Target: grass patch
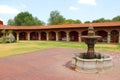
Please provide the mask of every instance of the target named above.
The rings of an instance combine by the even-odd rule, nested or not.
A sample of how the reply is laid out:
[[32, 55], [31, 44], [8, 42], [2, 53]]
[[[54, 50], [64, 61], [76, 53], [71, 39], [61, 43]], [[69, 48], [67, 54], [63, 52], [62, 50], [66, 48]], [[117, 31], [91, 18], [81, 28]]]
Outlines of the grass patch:
[[[85, 49], [85, 51], [87, 47], [85, 43], [73, 42], [56, 42], [48, 41], [50, 42], [44, 41], [20, 41], [16, 43], [6, 44], [0, 44], [0, 56], [1, 58], [4, 57], [13, 55], [22, 54], [29, 52], [33, 52], [35, 51], [42, 50], [50, 48], [70, 48], [81, 49]], [[96, 43], [95, 49], [98, 50], [103, 50], [112, 51], [119, 52], [120, 50], [120, 44], [104, 44], [98, 43], [97, 45]]]

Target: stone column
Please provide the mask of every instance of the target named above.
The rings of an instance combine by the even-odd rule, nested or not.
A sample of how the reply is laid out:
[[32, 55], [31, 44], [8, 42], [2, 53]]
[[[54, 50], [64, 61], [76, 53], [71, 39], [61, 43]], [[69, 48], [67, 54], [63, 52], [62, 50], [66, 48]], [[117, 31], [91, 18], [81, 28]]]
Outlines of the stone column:
[[79, 42], [81, 42], [81, 32], [79, 32], [78, 35]]
[[38, 32], [38, 39], [41, 40], [41, 32]]
[[15, 33], [17, 34], [16, 38], [17, 36], [17, 41], [19, 41], [19, 32]]
[[69, 32], [66, 32], [66, 41], [69, 42]]
[[57, 36], [59, 36], [57, 31], [56, 33], [56, 41], [59, 41], [59, 37]]
[[108, 32], [107, 41], [107, 43], [110, 43], [111, 38], [110, 33], [111, 32]]
[[27, 40], [30, 40], [30, 32], [27, 32]]
[[49, 32], [46, 32], [47, 41], [49, 41]]
[[119, 39], [118, 43], [120, 44], [120, 30], [119, 33]]

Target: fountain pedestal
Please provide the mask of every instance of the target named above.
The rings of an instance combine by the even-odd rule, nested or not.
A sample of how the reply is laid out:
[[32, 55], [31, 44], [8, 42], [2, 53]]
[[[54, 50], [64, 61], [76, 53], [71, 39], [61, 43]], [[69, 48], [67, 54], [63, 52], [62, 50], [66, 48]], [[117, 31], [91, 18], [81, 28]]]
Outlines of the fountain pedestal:
[[[79, 58], [79, 54], [75, 54], [72, 59], [72, 67], [74, 67], [76, 71], [88, 73], [94, 73], [104, 71], [112, 67], [112, 57], [108, 55], [101, 54], [101, 56], [104, 56], [104, 58], [98, 59], [84, 59], [80, 57]], [[83, 52], [82, 54], [84, 54]], [[96, 54], [98, 54], [97, 52]]]
[[73, 67], [76, 69], [74, 70], [81, 71], [96, 72], [104, 70], [110, 68], [112, 65], [112, 57], [108, 55], [106, 55], [99, 53], [95, 53], [94, 48], [96, 42], [98, 42], [96, 41], [102, 37], [100, 36], [96, 36], [94, 30], [94, 29], [91, 25], [88, 29], [88, 34], [87, 36], [83, 36], [81, 37], [87, 45], [88, 49], [86, 53], [84, 53], [74, 54], [72, 62], [72, 67]]

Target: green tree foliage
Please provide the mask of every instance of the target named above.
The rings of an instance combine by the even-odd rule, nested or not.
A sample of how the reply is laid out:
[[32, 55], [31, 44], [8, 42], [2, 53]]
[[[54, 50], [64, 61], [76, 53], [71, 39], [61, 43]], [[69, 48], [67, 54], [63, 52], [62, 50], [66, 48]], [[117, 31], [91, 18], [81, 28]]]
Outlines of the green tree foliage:
[[77, 24], [81, 23], [81, 21], [77, 19], [78, 20], [68, 19], [66, 20], [65, 20], [64, 24]]
[[73, 24], [75, 22], [71, 19], [66, 19], [68, 20], [65, 20], [64, 24]]
[[92, 23], [90, 21], [86, 21], [83, 23]]
[[104, 18], [100, 18], [95, 20], [91, 21], [94, 23], [104, 22], [106, 20]]
[[81, 21], [77, 19], [78, 20], [74, 20], [74, 24], [76, 24], [83, 23]]
[[40, 25], [44, 25], [45, 23], [37, 18], [38, 17], [33, 17], [32, 14], [31, 14], [28, 12], [22, 12], [18, 14], [17, 13], [17, 17], [16, 15], [13, 20], [11, 19], [8, 20], [8, 25], [12, 25], [21, 26], [27, 26]]
[[102, 18], [100, 18], [96, 20], [91, 21], [94, 23], [105, 22], [111, 22], [111, 20]]
[[120, 16], [117, 16], [113, 18], [112, 21], [116, 22], [120, 21]]
[[113, 20], [107, 19], [106, 18], [105, 22], [111, 22]]
[[45, 23], [37, 18], [36, 16], [34, 19], [34, 24], [39, 25], [45, 25]]
[[65, 20], [65, 18], [61, 15], [60, 14], [56, 9], [55, 11], [51, 11], [49, 20], [47, 21], [49, 21], [48, 24], [50, 25], [63, 24], [64, 24]]
[[15, 25], [15, 21], [13, 19], [9, 19], [7, 24], [13, 26]]

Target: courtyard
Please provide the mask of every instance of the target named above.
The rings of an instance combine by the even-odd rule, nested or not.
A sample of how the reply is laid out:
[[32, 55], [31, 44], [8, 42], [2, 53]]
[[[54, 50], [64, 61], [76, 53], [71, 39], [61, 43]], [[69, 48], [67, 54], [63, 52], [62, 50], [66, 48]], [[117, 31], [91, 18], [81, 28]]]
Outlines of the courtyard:
[[[87, 73], [77, 72], [70, 67], [70, 62], [73, 54], [86, 51], [86, 47], [84, 43], [72, 42], [50, 42], [32, 41], [20, 41], [20, 42], [9, 44], [0, 44], [1, 45], [1, 49], [0, 51], [1, 55], [0, 62], [0, 80], [119, 80], [120, 78], [119, 73], [120, 75], [120, 70], [119, 72], [120, 66], [120, 57], [119, 59], [120, 54], [119, 49], [120, 51], [120, 45], [118, 44], [108, 44], [98, 43], [95, 48], [97, 52], [105, 53], [111, 55], [113, 58], [113, 67], [110, 69], [106, 71], [101, 71], [97, 73], [93, 73], [91, 74]], [[20, 55], [17, 55], [18, 54]]]

